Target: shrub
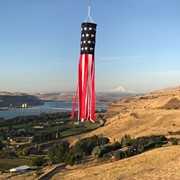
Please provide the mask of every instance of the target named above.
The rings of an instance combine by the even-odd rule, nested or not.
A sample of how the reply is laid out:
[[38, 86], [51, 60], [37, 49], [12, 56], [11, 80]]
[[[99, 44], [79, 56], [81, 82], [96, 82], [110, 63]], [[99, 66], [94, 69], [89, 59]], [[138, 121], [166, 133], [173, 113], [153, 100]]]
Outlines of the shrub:
[[98, 157], [102, 157], [106, 154], [114, 150], [113, 146], [110, 144], [106, 144], [108, 145], [104, 145], [101, 149]]
[[130, 135], [126, 135], [122, 138], [121, 142], [121, 146], [124, 147], [131, 146], [132, 144], [132, 140]]
[[172, 145], [178, 145], [178, 141], [179, 140], [175, 139], [172, 141]]
[[163, 146], [159, 144], [155, 144], [154, 148], [155, 146], [155, 148], [159, 148]]
[[119, 160], [122, 159], [122, 151], [116, 151], [114, 155], [115, 159], [115, 160]]
[[30, 149], [27, 147], [26, 147], [22, 150], [17, 150], [16, 153], [17, 155], [22, 156], [28, 156], [30, 153]]
[[112, 144], [114, 150], [120, 149], [121, 148], [121, 144], [117, 141]]
[[142, 100], [144, 99], [148, 99], [150, 98], [146, 96], [142, 96], [138, 99]]
[[138, 118], [138, 114], [134, 112], [130, 113], [130, 117], [131, 116], [135, 118]]
[[95, 157], [99, 157], [99, 155], [101, 151], [101, 147], [99, 146], [95, 146], [92, 152], [92, 155]]
[[37, 157], [31, 160], [31, 165], [34, 166], [42, 166], [43, 165], [45, 161], [43, 157]]
[[104, 154], [103, 157], [99, 158], [99, 160], [97, 161], [102, 162], [107, 161], [112, 157], [111, 154]]
[[115, 159], [117, 160], [129, 157], [133, 155], [130, 149], [129, 149], [125, 151], [116, 151], [115, 154]]
[[178, 145], [178, 140], [177, 139], [172, 137], [172, 138], [169, 139], [169, 140], [172, 144], [173, 145]]
[[137, 146], [137, 153], [140, 153], [144, 151], [145, 150], [144, 143], [140, 141]]

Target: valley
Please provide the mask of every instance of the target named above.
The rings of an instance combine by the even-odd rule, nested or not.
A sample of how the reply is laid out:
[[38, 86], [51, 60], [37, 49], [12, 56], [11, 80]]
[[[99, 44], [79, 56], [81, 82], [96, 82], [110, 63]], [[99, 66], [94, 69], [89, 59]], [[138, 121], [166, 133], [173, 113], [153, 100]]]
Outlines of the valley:
[[[128, 142], [135, 142], [139, 137], [142, 141], [146, 137], [161, 136], [166, 137], [168, 141], [165, 141], [162, 145], [157, 144], [155, 149], [149, 149], [142, 153], [138, 153], [135, 155], [118, 160], [108, 159], [106, 154], [104, 160], [93, 158], [90, 156], [80, 161], [72, 166], [68, 165], [62, 167], [61, 164], [44, 166], [42, 171], [45, 175], [48, 170], [47, 176], [54, 180], [63, 179], [75, 180], [78, 179], [108, 179], [130, 179], [178, 179], [180, 174], [179, 164], [180, 160], [180, 117], [180, 87], [176, 87], [157, 91], [143, 95], [139, 95], [122, 98], [118, 101], [111, 104], [106, 112], [99, 114], [99, 118], [103, 118], [103, 124], [92, 131], [77, 135], [67, 137], [63, 139], [69, 142], [72, 147], [85, 138], [90, 138], [94, 136], [109, 138], [111, 144], [106, 145], [110, 146], [114, 143], [119, 141], [122, 147], [122, 138], [130, 135], [132, 139]], [[38, 175], [29, 176], [28, 174], [15, 176], [16, 178], [23, 179], [24, 177], [28, 180], [33, 179], [38, 179]], [[150, 147], [154, 144], [150, 144], [146, 147]], [[114, 151], [110, 152], [114, 154]]]

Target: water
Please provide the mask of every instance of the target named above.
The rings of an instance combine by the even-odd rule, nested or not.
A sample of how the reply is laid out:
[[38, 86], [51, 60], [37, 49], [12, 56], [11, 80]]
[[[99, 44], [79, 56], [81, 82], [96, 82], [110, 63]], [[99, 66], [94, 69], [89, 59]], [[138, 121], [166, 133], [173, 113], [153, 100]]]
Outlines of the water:
[[[71, 111], [72, 109], [72, 103], [56, 102], [45, 102], [44, 105], [36, 106], [37, 107], [25, 108], [21, 108], [6, 110], [0, 110], [0, 117], [7, 119], [13, 118], [17, 116], [34, 115], [38, 115], [43, 112], [50, 113], [58, 112]], [[106, 110], [107, 108], [107, 106], [103, 105], [96, 105], [96, 110], [102, 110], [100, 109]]]

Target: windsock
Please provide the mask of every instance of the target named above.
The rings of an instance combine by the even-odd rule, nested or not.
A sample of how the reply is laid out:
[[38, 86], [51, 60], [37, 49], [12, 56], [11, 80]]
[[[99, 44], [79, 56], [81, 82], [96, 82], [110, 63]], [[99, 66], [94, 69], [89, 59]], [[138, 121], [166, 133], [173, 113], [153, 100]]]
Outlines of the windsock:
[[95, 48], [96, 26], [98, 26], [94, 23], [88, 22], [86, 22], [81, 24], [81, 38], [80, 55], [78, 69], [78, 82], [75, 99], [74, 100], [74, 105], [73, 105], [71, 118], [73, 118], [76, 105], [76, 99], [78, 99], [78, 118], [80, 121], [87, 120], [95, 121], [95, 60], [94, 56]]

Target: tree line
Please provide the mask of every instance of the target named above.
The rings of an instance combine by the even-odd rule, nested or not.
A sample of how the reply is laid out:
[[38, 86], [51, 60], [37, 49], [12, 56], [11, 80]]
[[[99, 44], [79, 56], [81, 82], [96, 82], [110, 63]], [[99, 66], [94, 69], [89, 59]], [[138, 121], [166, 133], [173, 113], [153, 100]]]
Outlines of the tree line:
[[31, 123], [29, 122], [36, 124], [44, 122], [48, 122], [46, 121], [51, 120], [62, 119], [69, 118], [70, 116], [70, 112], [62, 112], [50, 113], [46, 113], [42, 112], [42, 113], [39, 114], [41, 115], [32, 115], [24, 116], [20, 116], [7, 120], [6, 120], [2, 118], [0, 118], [0, 127], [16, 125], [20, 124]]
[[122, 141], [116, 141], [112, 143], [111, 144], [109, 139], [100, 135], [99, 136], [95, 135], [94, 136], [86, 138], [81, 139], [77, 142], [71, 148], [69, 142], [65, 141], [63, 141], [58, 144], [56, 144], [49, 148], [48, 153], [48, 155], [52, 163], [65, 163], [68, 165], [72, 165], [83, 162], [87, 156], [90, 155], [94, 156], [96, 158], [103, 160], [108, 160], [112, 158], [116, 160], [122, 159], [125, 158], [139, 154], [143, 152], [151, 149], [160, 147], [164, 144], [168, 142], [168, 139], [163, 135], [159, 135], [155, 136], [155, 135], [147, 137], [140, 137], [136, 139], [132, 139], [130, 135], [126, 135], [120, 140]]

